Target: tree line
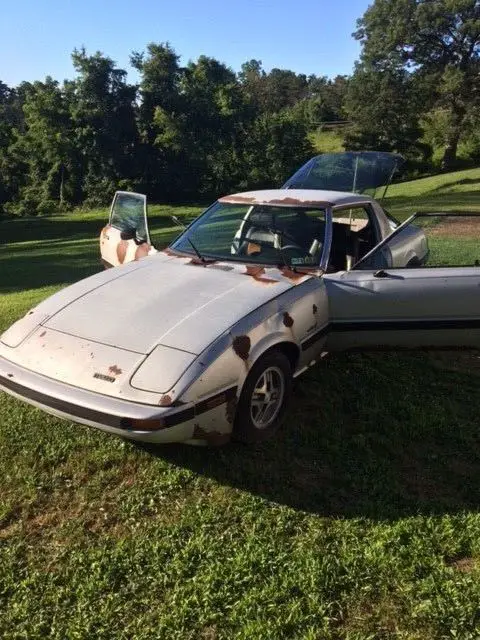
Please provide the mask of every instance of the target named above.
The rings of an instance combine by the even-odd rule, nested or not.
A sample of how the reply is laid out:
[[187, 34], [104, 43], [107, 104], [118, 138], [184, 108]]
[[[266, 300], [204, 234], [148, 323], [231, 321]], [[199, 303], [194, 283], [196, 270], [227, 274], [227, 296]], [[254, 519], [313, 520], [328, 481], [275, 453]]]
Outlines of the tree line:
[[347, 120], [343, 142], [345, 149], [375, 149], [401, 152], [409, 158], [411, 167], [431, 168], [436, 158], [446, 170], [456, 165], [460, 144], [464, 158], [480, 161], [480, 0], [376, 0], [359, 20], [354, 37], [361, 42], [362, 52], [351, 77], [339, 76], [333, 79], [275, 68], [267, 73], [258, 59], [246, 62], [238, 73], [212, 57], [203, 56], [182, 66], [178, 55], [169, 44], [150, 43], [144, 52], [133, 52], [129, 61], [138, 74], [138, 85], [127, 82], [127, 74], [102, 52], [88, 55], [85, 49], [73, 50], [74, 79], [61, 83], [51, 78], [10, 88], [0, 81], [0, 211], [9, 214], [43, 214], [80, 205], [105, 205], [115, 189], [130, 189], [148, 193], [150, 200], [163, 202], [205, 200], [231, 191], [277, 186], [314, 152], [311, 134], [323, 124]]

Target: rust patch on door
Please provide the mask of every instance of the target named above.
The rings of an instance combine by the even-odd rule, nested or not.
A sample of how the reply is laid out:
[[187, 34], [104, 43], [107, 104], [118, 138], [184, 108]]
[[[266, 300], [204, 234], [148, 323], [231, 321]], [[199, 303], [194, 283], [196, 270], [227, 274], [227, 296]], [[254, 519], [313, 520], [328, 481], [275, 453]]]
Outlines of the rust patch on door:
[[317, 305], [313, 304], [313, 314], [316, 315], [318, 311], [318, 309]]
[[110, 374], [117, 376], [121, 374], [122, 374], [122, 369], [121, 369], [116, 365], [111, 365], [108, 370]]
[[116, 252], [117, 254], [117, 258], [119, 261], [122, 265], [124, 261], [126, 256], [128, 245], [127, 241], [123, 240], [122, 240], [118, 243]]
[[135, 261], [139, 260], [147, 256], [151, 248], [151, 247], [147, 242], [140, 244], [137, 248], [135, 254]]
[[294, 324], [294, 320], [293, 319], [289, 314], [290, 313], [286, 312], [283, 315], [283, 324], [288, 328], [292, 328]]
[[232, 344], [234, 351], [241, 359], [245, 361], [248, 359], [251, 346], [251, 341], [249, 336], [238, 336], [234, 339]]

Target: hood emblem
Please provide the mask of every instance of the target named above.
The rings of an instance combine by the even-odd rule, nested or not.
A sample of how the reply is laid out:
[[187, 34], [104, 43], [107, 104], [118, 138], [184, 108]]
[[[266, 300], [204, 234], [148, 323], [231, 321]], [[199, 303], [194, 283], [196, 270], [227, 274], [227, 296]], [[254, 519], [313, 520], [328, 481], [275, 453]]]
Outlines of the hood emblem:
[[112, 383], [115, 382], [116, 379], [113, 377], [99, 372], [95, 372], [93, 376], [94, 378], [102, 380], [108, 382]]

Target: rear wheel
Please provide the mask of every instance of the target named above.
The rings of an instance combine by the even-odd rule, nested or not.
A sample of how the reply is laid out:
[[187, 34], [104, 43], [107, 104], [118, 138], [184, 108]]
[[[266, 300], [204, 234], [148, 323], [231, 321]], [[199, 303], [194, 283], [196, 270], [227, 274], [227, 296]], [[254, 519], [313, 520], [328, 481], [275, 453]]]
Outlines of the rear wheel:
[[249, 443], [258, 442], [268, 439], [277, 431], [281, 424], [291, 394], [292, 384], [292, 372], [289, 360], [283, 353], [277, 350], [272, 350], [259, 359], [252, 368], [245, 382], [238, 405], [235, 420], [233, 434], [235, 439]]

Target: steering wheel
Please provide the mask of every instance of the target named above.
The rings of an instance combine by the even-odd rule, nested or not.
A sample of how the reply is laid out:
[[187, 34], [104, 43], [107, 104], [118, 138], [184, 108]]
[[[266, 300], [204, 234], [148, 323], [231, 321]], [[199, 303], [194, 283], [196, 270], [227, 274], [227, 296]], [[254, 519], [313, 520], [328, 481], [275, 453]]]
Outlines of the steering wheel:
[[299, 250], [303, 252], [306, 250], [299, 245], [295, 244], [288, 244], [290, 245], [285, 245], [280, 248], [279, 250], [281, 251], [286, 250], [288, 249]]

